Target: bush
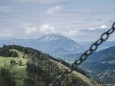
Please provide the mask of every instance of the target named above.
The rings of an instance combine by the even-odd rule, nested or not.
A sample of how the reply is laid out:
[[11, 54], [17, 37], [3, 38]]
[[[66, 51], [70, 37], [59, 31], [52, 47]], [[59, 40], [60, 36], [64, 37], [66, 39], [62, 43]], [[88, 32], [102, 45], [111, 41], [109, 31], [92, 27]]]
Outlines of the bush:
[[22, 66], [22, 60], [19, 60], [19, 66]]

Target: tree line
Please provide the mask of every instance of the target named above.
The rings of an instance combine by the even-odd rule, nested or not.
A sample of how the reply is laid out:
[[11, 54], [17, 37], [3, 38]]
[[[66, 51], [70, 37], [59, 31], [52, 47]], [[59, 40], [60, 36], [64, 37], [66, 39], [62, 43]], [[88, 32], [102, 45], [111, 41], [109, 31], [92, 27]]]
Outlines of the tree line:
[[4, 48], [0, 48], [0, 56], [7, 57], [18, 57], [18, 54], [16, 52], [3, 47]]

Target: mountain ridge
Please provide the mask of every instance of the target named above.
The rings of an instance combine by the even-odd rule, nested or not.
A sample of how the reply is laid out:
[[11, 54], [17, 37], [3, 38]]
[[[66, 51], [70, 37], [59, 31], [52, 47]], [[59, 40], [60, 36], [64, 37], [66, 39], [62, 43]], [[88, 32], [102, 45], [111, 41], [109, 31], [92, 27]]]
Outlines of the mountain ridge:
[[109, 83], [110, 84], [115, 84], [115, 77], [114, 79], [115, 75], [115, 46], [108, 48], [101, 51], [100, 51], [94, 53], [90, 56], [88, 58], [83, 64], [81, 64], [80, 68], [82, 68], [82, 69], [90, 72], [88, 73], [92, 76], [94, 77], [92, 78], [96, 78], [101, 81], [107, 84]]
[[60, 56], [60, 58], [64, 56], [62, 55], [71, 54], [78, 53], [82, 51], [81, 48], [81, 46], [73, 40], [67, 37], [63, 36], [59, 34], [47, 34], [49, 35], [45, 35], [39, 38], [35, 39], [16, 39], [12, 40], [14, 39], [10, 40], [1, 40], [0, 43], [1, 46], [5, 44], [10, 45], [8, 44], [12, 44], [21, 45], [27, 47], [32, 47], [32, 48], [40, 50], [40, 51], [48, 53], [53, 56], [59, 58]]

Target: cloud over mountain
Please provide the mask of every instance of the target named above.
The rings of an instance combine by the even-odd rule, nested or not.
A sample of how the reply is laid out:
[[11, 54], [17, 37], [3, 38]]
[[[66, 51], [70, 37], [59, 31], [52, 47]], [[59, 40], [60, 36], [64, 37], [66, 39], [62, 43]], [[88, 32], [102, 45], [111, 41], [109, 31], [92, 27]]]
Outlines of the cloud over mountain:
[[56, 32], [55, 29], [55, 27], [45, 24], [44, 24], [40, 27], [39, 31], [44, 34], [52, 34]]

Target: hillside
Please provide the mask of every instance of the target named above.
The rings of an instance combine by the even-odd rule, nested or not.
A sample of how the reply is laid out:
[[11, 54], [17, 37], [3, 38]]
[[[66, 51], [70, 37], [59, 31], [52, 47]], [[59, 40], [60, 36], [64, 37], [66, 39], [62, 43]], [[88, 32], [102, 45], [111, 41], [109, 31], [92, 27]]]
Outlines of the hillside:
[[[22, 86], [23, 84], [23, 80], [26, 76], [26, 63], [28, 59], [24, 59], [23, 56], [25, 56], [22, 52], [18, 51], [13, 49], [14, 50], [9, 50], [11, 51], [15, 51], [18, 55], [18, 57], [6, 57], [0, 56], [0, 68], [4, 68], [8, 69], [15, 78], [16, 82], [16, 86]], [[20, 67], [19, 62], [22, 61], [22, 63]], [[13, 62], [14, 60], [14, 64]]]
[[[94, 69], [100, 71], [101, 71], [105, 70], [103, 71], [107, 70], [111, 70], [109, 69], [114, 70], [115, 69], [115, 65], [114, 67], [115, 61], [115, 46], [108, 48], [104, 50], [97, 52], [96, 52], [90, 56], [89, 57], [84, 64], [88, 64], [86, 63], [94, 65], [92, 64], [95, 63], [95, 66], [92, 67], [96, 67], [99, 69]], [[100, 68], [101, 67], [103, 66], [107, 66], [106, 67]], [[100, 66], [97, 67], [96, 64]], [[88, 67], [89, 67], [89, 66], [88, 65]], [[111, 66], [111, 67], [110, 68], [110, 66]]]
[[[72, 74], [77, 77], [80, 78], [85, 82], [86, 82], [91, 86], [98, 86], [96, 85], [100, 86], [100, 85], [96, 83], [96, 82], [92, 80], [80, 73], [75, 71], [73, 71]], [[50, 60], [54, 63], [57, 64], [60, 68], [64, 69], [68, 69], [69, 68], [64, 65], [60, 63], [53, 60]], [[93, 82], [93, 83], [92, 84], [92, 82]]]
[[90, 56], [89, 57], [86, 61], [86, 62], [81, 65], [81, 69], [82, 68], [85, 70], [89, 71], [92, 77], [93, 75], [93, 78], [96, 78], [101, 81], [108, 84], [115, 84], [115, 46], [108, 48], [104, 50], [97, 52], [96, 52]]
[[[8, 45], [10, 46], [3, 46], [3, 49], [8, 49], [13, 52], [17, 52], [18, 56], [19, 57], [0, 57], [0, 67], [11, 68], [10, 72], [11, 72], [12, 77], [15, 77], [16, 85], [17, 86], [22, 86], [23, 83], [23, 86], [47, 86], [59, 75], [68, 67], [66, 65], [69, 64], [61, 60], [55, 59], [51, 59], [54, 58], [49, 55], [43, 53], [34, 49], [20, 46], [12, 45]], [[67, 76], [67, 78], [63, 79], [65, 80], [61, 82], [59, 86], [82, 86], [99, 86], [96, 82], [90, 79], [82, 74], [75, 71], [73, 73]], [[15, 63], [12, 64], [11, 60], [15, 60]], [[22, 61], [20, 64], [20, 60]], [[58, 62], [61, 61], [61, 63]]]

